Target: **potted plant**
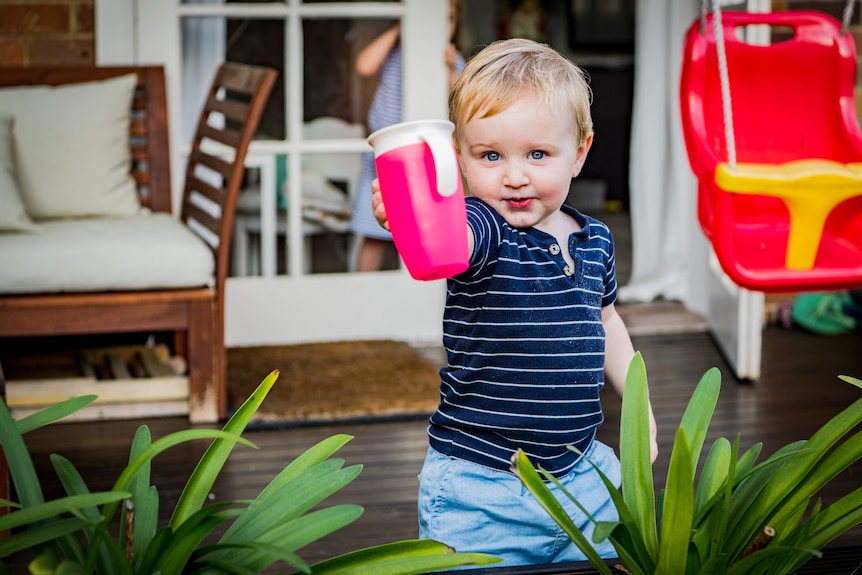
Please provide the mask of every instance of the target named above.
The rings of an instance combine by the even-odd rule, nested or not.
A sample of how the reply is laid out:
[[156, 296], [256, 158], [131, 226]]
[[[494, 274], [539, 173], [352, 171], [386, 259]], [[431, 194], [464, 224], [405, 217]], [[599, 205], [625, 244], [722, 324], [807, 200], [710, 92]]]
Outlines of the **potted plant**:
[[[609, 538], [618, 553], [622, 570], [633, 575], [744, 574], [760, 573], [776, 575], [791, 574], [841, 534], [862, 522], [862, 486], [825, 508], [815, 497], [819, 491], [841, 472], [862, 458], [862, 432], [856, 429], [862, 421], [862, 399], [856, 401], [821, 427], [810, 439], [789, 444], [757, 464], [762, 445], [757, 444], [740, 454], [738, 435], [733, 442], [725, 438], [716, 438], [707, 454], [698, 478], [696, 472], [722, 380], [716, 367], [706, 372], [694, 392], [675, 435], [664, 491], [655, 495], [649, 448], [647, 375], [641, 354], [636, 354], [629, 368], [622, 405], [620, 433], [621, 493], [601, 474], [620, 514], [618, 523], [597, 523], [593, 538], [597, 541]], [[607, 561], [600, 558], [551, 494], [542, 478], [555, 484], [580, 508], [576, 497], [566, 492], [551, 474], [534, 468], [523, 451], [513, 455], [513, 468], [527, 488], [582, 551], [600, 574], [611, 574]], [[861, 380], [841, 375], [843, 380], [862, 388]]]
[[[23, 439], [25, 433], [58, 420], [94, 401], [96, 396], [74, 398], [15, 421], [4, 403], [0, 401], [0, 438], [19, 501], [0, 501], [10, 511], [0, 518], [0, 531], [12, 531], [8, 537], [0, 540], [0, 557], [29, 548], [36, 554], [28, 569], [34, 574], [127, 574], [256, 573], [279, 561], [291, 571], [318, 574], [413, 574], [466, 565], [488, 565], [498, 560], [482, 554], [457, 554], [443, 544], [426, 540], [402, 541], [349, 553], [309, 566], [297, 554], [302, 547], [353, 522], [363, 512], [360, 506], [343, 504], [321, 509], [317, 505], [349, 483], [361, 472], [361, 465], [343, 467], [343, 460], [330, 457], [352, 437], [340, 434], [321, 441], [290, 463], [251, 501], [228, 501], [205, 504], [210, 490], [235, 444], [254, 445], [240, 435], [277, 379], [277, 370], [269, 375], [221, 429], [188, 429], [152, 441], [147, 426], [140, 426], [132, 442], [129, 462], [108, 492], [91, 493], [72, 463], [56, 453], [50, 458], [67, 496], [45, 502], [38, 478]], [[150, 484], [150, 466], [153, 456], [177, 444], [203, 438], [212, 440], [184, 487], [168, 525], [157, 529], [159, 499], [156, 487]], [[0, 561], [0, 573], [9, 572]], [[115, 535], [111, 525], [120, 524]]]

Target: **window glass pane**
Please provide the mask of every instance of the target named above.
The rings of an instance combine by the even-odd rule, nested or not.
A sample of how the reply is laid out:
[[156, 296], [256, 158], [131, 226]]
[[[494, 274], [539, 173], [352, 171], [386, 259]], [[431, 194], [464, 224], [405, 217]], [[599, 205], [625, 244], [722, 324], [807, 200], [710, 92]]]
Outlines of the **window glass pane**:
[[[237, 201], [231, 259], [231, 275], [235, 276], [286, 275], [288, 262], [287, 243], [288, 202], [286, 185], [287, 165], [287, 156], [282, 154], [248, 155], [243, 185]], [[264, 205], [264, 198], [269, 198], [272, 204]]]
[[181, 0], [179, 4], [197, 4], [220, 5], [228, 4], [247, 3], [253, 2], [254, 3], [267, 3], [286, 4], [286, 0]]
[[[309, 4], [330, 3], [334, 2], [343, 3], [367, 3], [367, 0], [303, 0], [303, 4]], [[375, 2], [388, 3], [399, 3], [401, 0], [375, 0]]]
[[[303, 48], [304, 52], [303, 75], [304, 122], [308, 123], [323, 117], [340, 119], [350, 124], [365, 124], [373, 96], [379, 81], [378, 75], [363, 77], [356, 72], [355, 64], [359, 52], [391, 24], [391, 20], [369, 19], [305, 19], [303, 23]], [[325, 133], [310, 134], [311, 138], [328, 138], [333, 136]]]
[[285, 80], [286, 76], [285, 53], [286, 32], [285, 19], [228, 18], [225, 25], [225, 52], [227, 60], [273, 68], [279, 72], [260, 121], [256, 136], [257, 139], [268, 139], [285, 140], [287, 127], [285, 115]]
[[275, 68], [279, 73], [261, 118], [256, 139], [284, 139], [286, 132], [285, 105], [285, 67], [284, 63], [285, 23], [284, 19], [266, 19], [226, 18], [214, 16], [210, 17], [183, 17], [181, 24], [182, 62], [183, 135], [186, 142], [191, 141], [199, 111], [218, 65], [226, 60]]

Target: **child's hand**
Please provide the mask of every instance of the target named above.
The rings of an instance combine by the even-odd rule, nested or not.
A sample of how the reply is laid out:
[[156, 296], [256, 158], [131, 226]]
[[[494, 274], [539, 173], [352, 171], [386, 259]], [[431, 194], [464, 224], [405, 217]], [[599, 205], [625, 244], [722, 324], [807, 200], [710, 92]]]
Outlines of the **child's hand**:
[[450, 43], [446, 47], [444, 51], [444, 61], [446, 65], [450, 70], [454, 70], [456, 66], [457, 60], [456, 56], [457, 52], [455, 45]]
[[383, 202], [379, 184], [379, 180], [375, 178], [372, 182], [371, 186], [372, 188], [372, 205], [373, 213], [378, 222], [384, 229], [389, 230], [390, 229]]

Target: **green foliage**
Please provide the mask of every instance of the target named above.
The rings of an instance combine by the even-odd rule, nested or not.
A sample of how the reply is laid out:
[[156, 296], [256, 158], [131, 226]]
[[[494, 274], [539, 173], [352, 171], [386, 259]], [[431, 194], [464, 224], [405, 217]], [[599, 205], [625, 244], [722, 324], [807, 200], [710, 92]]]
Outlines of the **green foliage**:
[[[356, 478], [362, 469], [359, 465], [344, 467], [344, 460], [331, 457], [352, 438], [341, 434], [319, 442], [290, 463], [251, 501], [228, 501], [205, 505], [206, 498], [235, 444], [254, 445], [240, 436], [279, 375], [274, 370], [220, 430], [204, 429], [182, 430], [152, 442], [148, 427], [140, 426], [131, 444], [129, 462], [109, 492], [91, 493], [72, 463], [55, 453], [50, 460], [67, 495], [47, 503], [22, 435], [66, 416], [94, 401], [95, 396], [70, 399], [16, 422], [4, 404], [0, 401], [0, 439], [20, 502], [0, 501], [10, 511], [0, 518], [0, 530], [12, 530], [11, 536], [0, 540], [0, 557], [31, 548], [36, 557], [28, 566], [32, 574], [75, 575], [79, 574], [122, 575], [158, 573], [162, 575], [197, 574], [254, 574], [276, 563], [285, 563], [287, 572], [297, 571], [319, 575], [346, 573], [390, 575], [407, 575], [467, 565], [488, 565], [499, 559], [483, 554], [454, 553], [453, 549], [433, 541], [403, 541], [357, 551], [310, 566], [297, 554], [303, 547], [353, 522], [363, 511], [356, 505], [319, 506], [323, 501]], [[151, 459], [172, 446], [198, 439], [211, 439], [211, 443], [188, 480], [167, 526], [157, 529], [159, 499], [156, 487], [150, 484]], [[119, 533], [114, 536], [110, 527], [122, 504]], [[216, 540], [215, 528], [227, 526]], [[0, 562], [0, 575], [8, 571]]]
[[[857, 489], [824, 508], [815, 495], [835, 477], [862, 458], [862, 431], [856, 430], [862, 422], [862, 399], [856, 401], [820, 428], [810, 439], [787, 445], [759, 464], [755, 464], [761, 449], [760, 443], [740, 455], [738, 436], [732, 444], [727, 438], [716, 438], [707, 454], [698, 478], [696, 472], [721, 385], [719, 370], [708, 370], [694, 391], [676, 434], [664, 490], [656, 499], [650, 460], [648, 416], [648, 385], [643, 358], [637, 353], [628, 370], [622, 408], [620, 438], [622, 494], [599, 472], [619, 512], [619, 521], [611, 524], [597, 523], [593, 540], [611, 539], [623, 567], [633, 575], [737, 575], [760, 574], [780, 575], [793, 573], [839, 535], [862, 523], [862, 488]], [[518, 451], [512, 465], [526, 487], [601, 573], [611, 575], [608, 567], [556, 501], [542, 478], [555, 484], [586, 513], [572, 494], [566, 492], [553, 476], [540, 468], [537, 472], [525, 454]], [[862, 380], [840, 375], [842, 380], [862, 388]]]

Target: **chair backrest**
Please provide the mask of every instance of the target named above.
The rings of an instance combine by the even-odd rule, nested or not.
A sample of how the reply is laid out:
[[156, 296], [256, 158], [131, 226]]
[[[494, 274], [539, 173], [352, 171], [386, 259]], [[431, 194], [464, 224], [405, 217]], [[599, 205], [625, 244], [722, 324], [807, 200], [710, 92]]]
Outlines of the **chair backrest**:
[[216, 279], [219, 295], [223, 297], [222, 287], [228, 270], [231, 237], [236, 201], [243, 178], [245, 157], [277, 75], [276, 71], [270, 68], [227, 62], [218, 68], [200, 114], [186, 169], [181, 218], [194, 231], [212, 248], [216, 256]]
[[[798, 159], [814, 158], [829, 159], [844, 163], [858, 161], [862, 151], [862, 138], [859, 133], [853, 99], [856, 65], [855, 45], [850, 33], [840, 34], [840, 22], [823, 13], [811, 11], [756, 13], [728, 11], [722, 15], [737, 156], [739, 162], [776, 164]], [[727, 160], [727, 153], [715, 32], [711, 14], [703, 31], [699, 31], [700, 22], [694, 22], [686, 37], [681, 92], [684, 125], [691, 130], [687, 137], [696, 139], [721, 161]], [[774, 32], [789, 36], [767, 45], [756, 45], [741, 39], [743, 26], [758, 24], [770, 26]]]

